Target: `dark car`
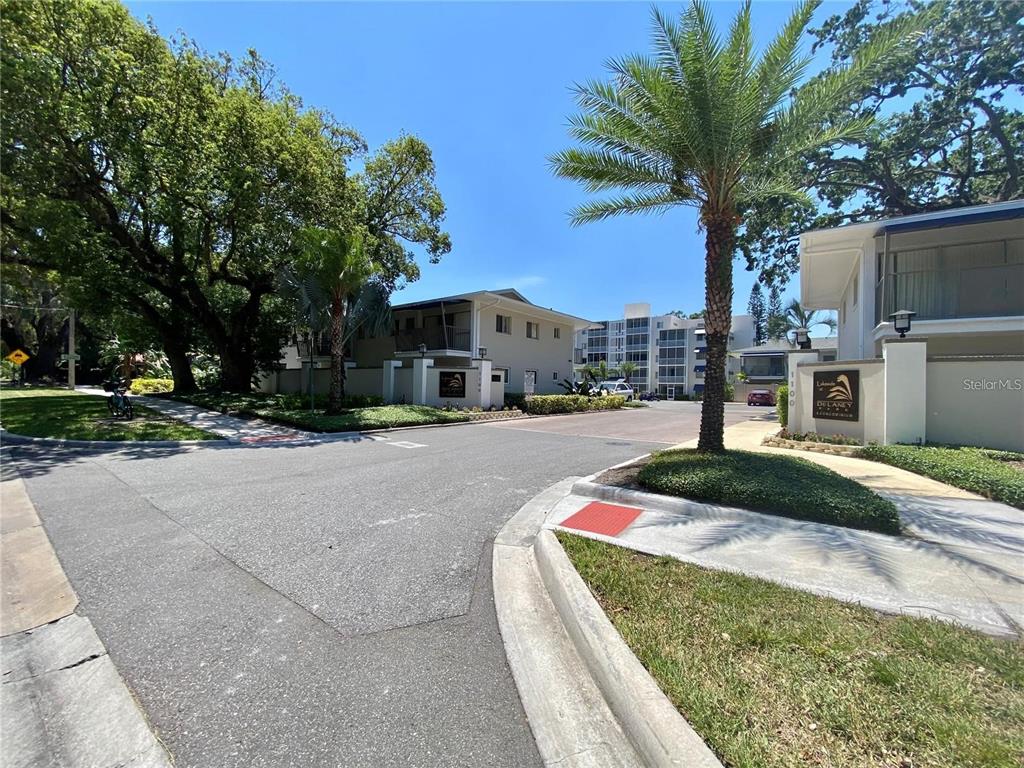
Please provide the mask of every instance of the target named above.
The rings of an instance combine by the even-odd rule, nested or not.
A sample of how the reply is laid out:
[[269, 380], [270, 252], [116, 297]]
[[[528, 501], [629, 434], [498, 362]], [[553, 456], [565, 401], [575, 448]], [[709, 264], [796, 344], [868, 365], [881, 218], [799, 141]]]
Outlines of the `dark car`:
[[747, 402], [748, 406], [762, 405], [771, 406], [775, 405], [775, 398], [772, 392], [768, 390], [751, 390], [747, 396]]

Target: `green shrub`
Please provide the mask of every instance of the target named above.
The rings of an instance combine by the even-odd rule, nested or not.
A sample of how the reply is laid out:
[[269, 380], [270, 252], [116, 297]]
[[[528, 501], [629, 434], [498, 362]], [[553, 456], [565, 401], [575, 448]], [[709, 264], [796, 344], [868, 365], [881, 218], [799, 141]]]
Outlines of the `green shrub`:
[[896, 506], [866, 487], [818, 464], [796, 457], [740, 451], [720, 453], [700, 453], [692, 449], [677, 449], [656, 453], [638, 474], [638, 482], [649, 490], [695, 500], [723, 504], [786, 517], [885, 533], [899, 533], [900, 527]]
[[173, 379], [165, 378], [138, 378], [131, 381], [130, 388], [131, 393], [137, 395], [144, 395], [154, 393], [170, 392], [173, 388], [174, 384]]
[[504, 395], [504, 404], [512, 408], [516, 408], [525, 411], [525, 405], [527, 397], [524, 393], [516, 392], [506, 392]]
[[724, 386], [724, 398], [725, 402], [730, 402], [734, 401], [735, 397], [735, 389], [734, 385], [730, 382], [726, 382]]
[[535, 395], [525, 401], [525, 411], [531, 414], [537, 415], [582, 412], [596, 410], [603, 410], [622, 408], [626, 400], [620, 396], [588, 397], [580, 395]]
[[1019, 460], [1013, 452], [996, 452], [970, 447], [887, 445], [883, 446], [866, 446], [860, 453], [861, 457], [905, 469], [1024, 510], [1024, 472], [1007, 462]]
[[788, 385], [780, 385], [776, 391], [776, 407], [780, 424], [784, 428], [788, 426]]

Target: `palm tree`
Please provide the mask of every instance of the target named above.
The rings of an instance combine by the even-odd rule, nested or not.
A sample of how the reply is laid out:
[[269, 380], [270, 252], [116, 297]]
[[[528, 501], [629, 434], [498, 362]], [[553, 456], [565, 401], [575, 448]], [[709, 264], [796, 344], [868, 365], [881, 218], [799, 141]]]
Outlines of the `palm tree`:
[[820, 325], [826, 326], [832, 334], [836, 331], [837, 325], [835, 318], [828, 312], [816, 310], [804, 311], [798, 300], [794, 299], [785, 307], [784, 319], [787, 334], [802, 328], [809, 330], [815, 326]]
[[793, 94], [811, 60], [799, 50], [799, 41], [819, 1], [803, 1], [760, 57], [755, 56], [749, 2], [740, 9], [724, 42], [718, 37], [705, 2], [694, 0], [677, 24], [654, 9], [654, 56], [632, 56], [611, 62], [612, 82], [589, 82], [575, 89], [581, 113], [571, 119], [571, 134], [587, 147], [567, 149], [550, 158], [556, 175], [581, 182], [589, 192], [620, 191], [606, 200], [585, 204], [571, 212], [573, 223], [580, 224], [626, 213], [663, 212], [676, 205], [696, 206], [705, 236], [705, 317], [707, 355], [699, 450], [723, 451], [725, 360], [731, 317], [735, 237], [746, 210], [764, 201], [808, 202], [808, 195], [796, 180], [797, 158], [819, 148], [865, 138], [872, 118], [848, 115], [842, 112], [858, 89], [913, 31], [907, 19], [881, 26], [848, 67], [824, 73]]
[[637, 371], [638, 367], [636, 364], [630, 361], [625, 361], [619, 365], [618, 369], [624, 378], [626, 383], [629, 383], [631, 375]]
[[611, 370], [610, 370], [606, 360], [602, 359], [598, 363], [594, 370], [596, 380], [599, 382], [607, 381], [611, 374]]
[[290, 281], [301, 286], [301, 301], [304, 314], [308, 315], [311, 330], [320, 330], [325, 323], [330, 336], [331, 378], [327, 414], [337, 414], [343, 410], [345, 379], [344, 354], [346, 345], [359, 326], [370, 324], [380, 326], [390, 311], [387, 290], [370, 279], [376, 269], [364, 250], [362, 233], [316, 228], [310, 228], [302, 232], [303, 254], [297, 270], [293, 272]]

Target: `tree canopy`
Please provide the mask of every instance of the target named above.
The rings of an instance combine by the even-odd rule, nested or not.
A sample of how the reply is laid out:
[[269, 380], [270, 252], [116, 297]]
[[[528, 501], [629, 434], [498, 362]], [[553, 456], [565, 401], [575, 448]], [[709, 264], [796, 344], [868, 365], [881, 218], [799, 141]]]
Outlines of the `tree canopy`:
[[2, 3], [3, 47], [0, 70], [4, 91], [0, 149], [3, 189], [0, 207], [5, 259], [60, 273], [92, 301], [105, 299], [154, 329], [166, 351], [179, 386], [191, 385], [187, 354], [197, 345], [206, 345], [219, 355], [224, 386], [246, 390], [257, 370], [277, 361], [290, 314], [280, 306], [277, 275], [301, 253], [301, 231], [312, 226], [341, 230], [363, 225], [370, 234], [372, 253], [390, 287], [419, 277], [411, 245], [422, 244], [434, 261], [451, 248], [441, 224], [446, 209], [434, 185], [430, 150], [417, 138], [403, 135], [366, 160], [362, 174], [349, 174], [349, 162], [367, 150], [362, 137], [324, 111], [307, 107], [280, 83], [273, 68], [253, 50], [239, 60], [206, 54], [188, 39], [167, 40], [133, 18], [120, 4], [103, 0], [50, 0], [38, 3]]
[[[856, 87], [841, 119], [875, 117], [874, 126], [851, 147], [821, 146], [794, 159], [794, 169], [814, 195], [803, 205], [777, 199], [750, 211], [739, 242], [750, 267], [766, 282], [786, 281], [798, 266], [798, 235], [803, 231], [853, 222], [1014, 199], [1024, 195], [1021, 176], [1024, 159], [1024, 115], [1010, 100], [1024, 94], [1024, 0], [859, 0], [847, 12], [829, 17], [814, 33], [814, 49], [831, 53], [830, 70], [848, 65], [860, 47], [877, 26], [930, 8], [929, 23], [923, 35], [903, 47], [869, 80]], [[813, 78], [802, 89], [814, 89], [819, 78]]]

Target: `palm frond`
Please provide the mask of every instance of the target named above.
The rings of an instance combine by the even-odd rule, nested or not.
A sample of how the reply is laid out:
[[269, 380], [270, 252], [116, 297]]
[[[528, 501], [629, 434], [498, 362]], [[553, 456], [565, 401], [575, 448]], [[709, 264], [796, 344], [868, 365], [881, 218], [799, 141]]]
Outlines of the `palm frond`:
[[782, 29], [765, 50], [756, 71], [757, 87], [761, 97], [762, 108], [766, 111], [775, 109], [785, 95], [799, 83], [811, 61], [810, 55], [798, 55], [800, 40], [821, 0], [806, 0], [798, 5]]
[[671, 168], [664, 163], [655, 164], [642, 161], [626, 154], [603, 150], [578, 149], [574, 148], [554, 154], [550, 160], [557, 176], [582, 182], [588, 192], [598, 192], [613, 188], [633, 187], [646, 190], [670, 188], [674, 181]]
[[671, 207], [684, 203], [677, 195], [671, 192], [652, 192], [613, 197], [606, 200], [587, 203], [574, 209], [570, 214], [572, 225], [579, 225], [599, 221], [615, 216], [643, 212], [666, 213]]

